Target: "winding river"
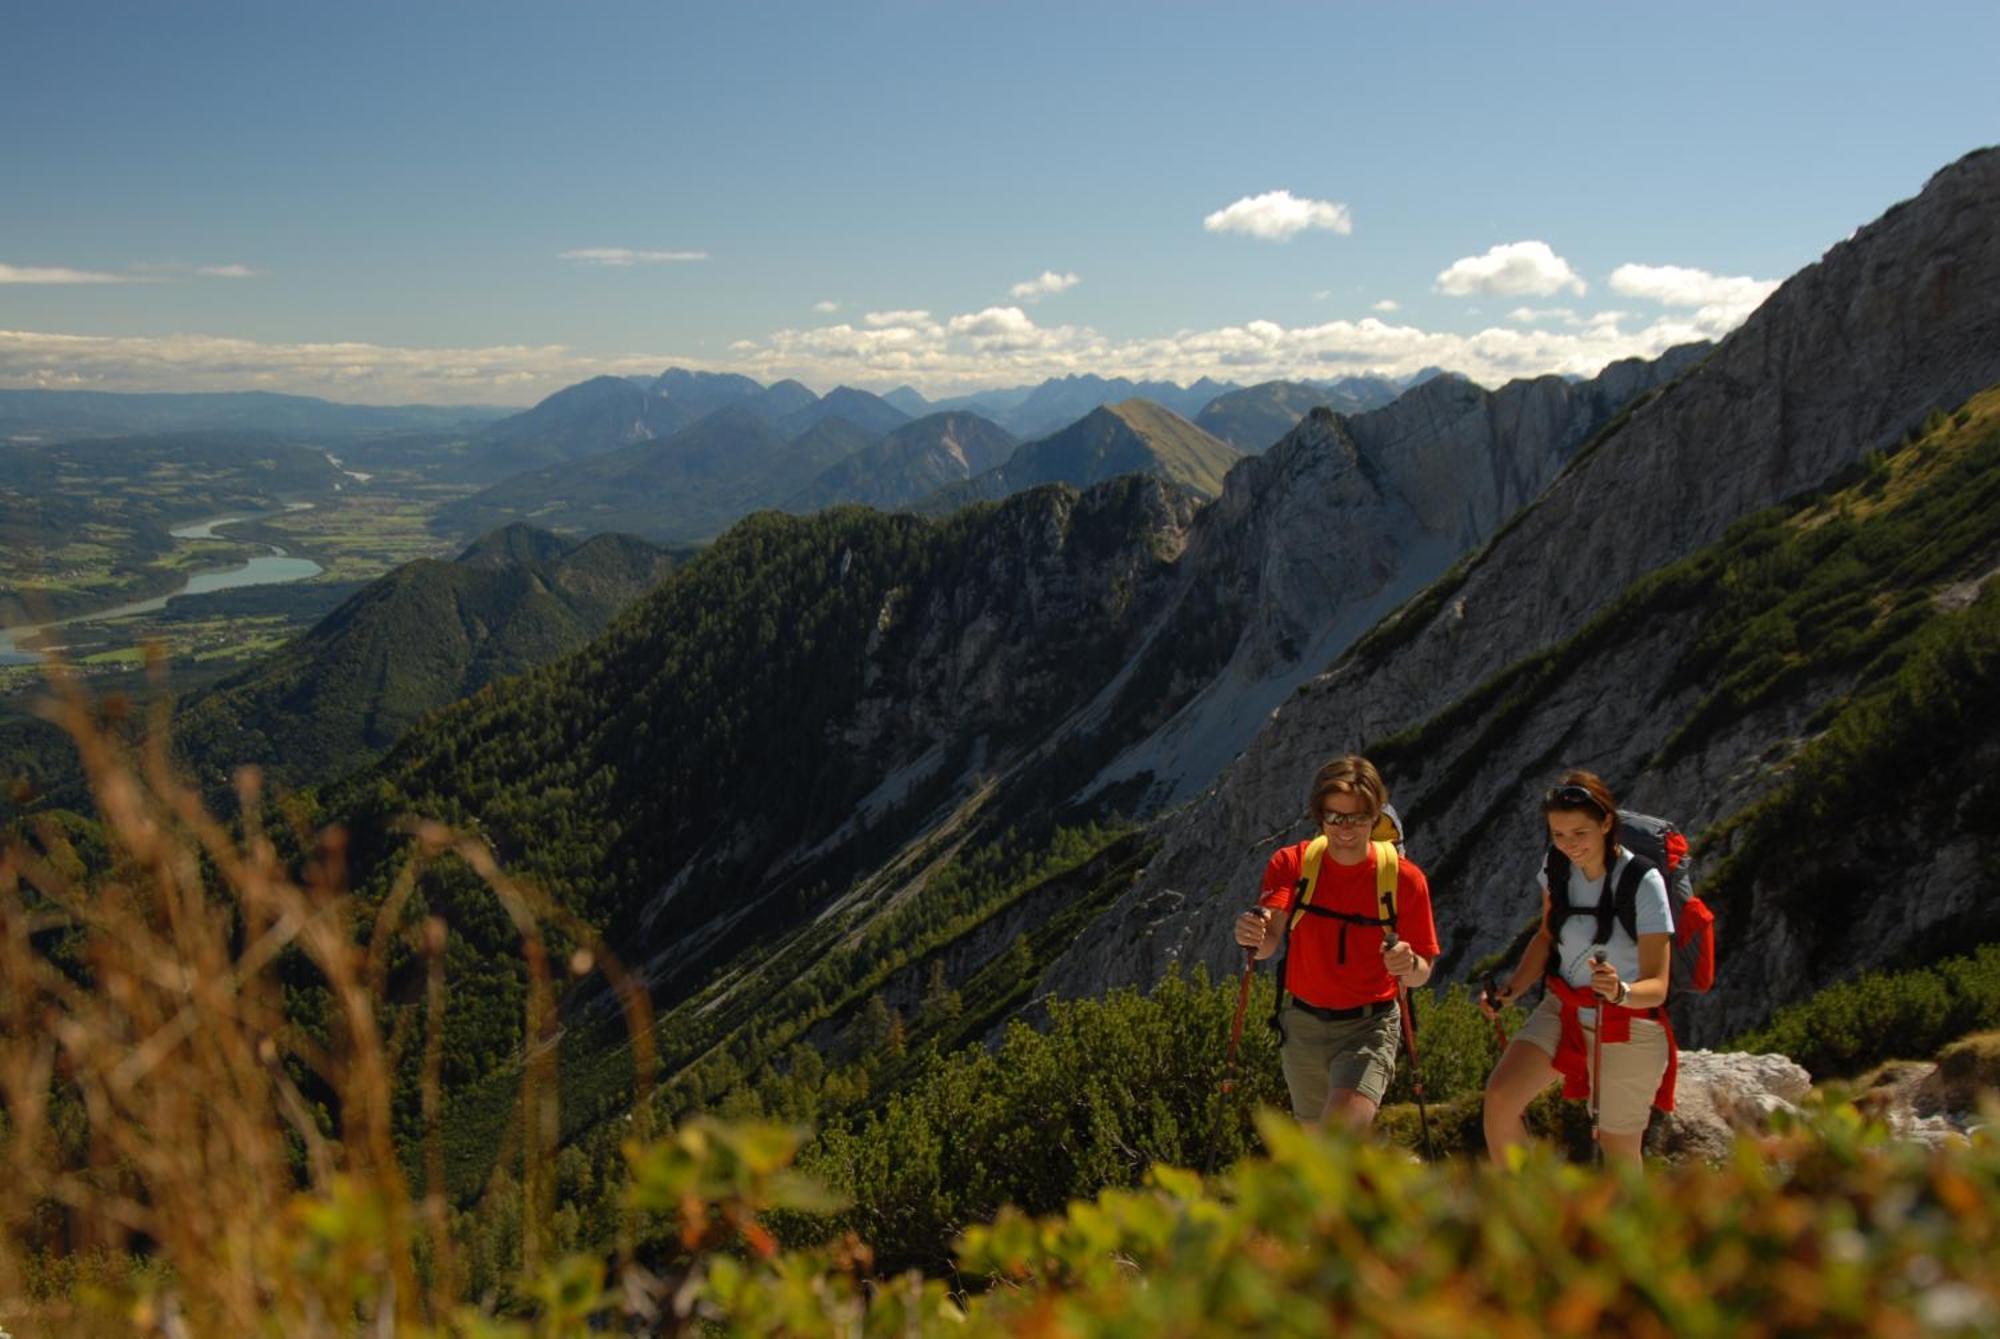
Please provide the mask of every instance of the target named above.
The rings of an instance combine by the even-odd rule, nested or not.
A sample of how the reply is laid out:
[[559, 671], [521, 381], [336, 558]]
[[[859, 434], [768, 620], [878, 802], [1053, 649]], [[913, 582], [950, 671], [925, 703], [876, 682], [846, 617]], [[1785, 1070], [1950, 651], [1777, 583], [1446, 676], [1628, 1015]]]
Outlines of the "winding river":
[[[163, 609], [171, 598], [182, 595], [204, 594], [239, 587], [294, 582], [312, 578], [324, 569], [311, 559], [291, 555], [276, 545], [267, 545], [270, 551], [236, 567], [195, 573], [179, 588], [164, 595], [40, 624], [0, 628], [0, 666], [38, 664], [47, 658], [43, 652], [26, 648], [22, 643], [32, 643], [53, 630], [75, 624], [102, 622]], [[282, 511], [217, 518], [171, 529], [169, 533], [177, 539], [215, 539], [218, 528], [312, 507], [312, 503], [290, 503]]]

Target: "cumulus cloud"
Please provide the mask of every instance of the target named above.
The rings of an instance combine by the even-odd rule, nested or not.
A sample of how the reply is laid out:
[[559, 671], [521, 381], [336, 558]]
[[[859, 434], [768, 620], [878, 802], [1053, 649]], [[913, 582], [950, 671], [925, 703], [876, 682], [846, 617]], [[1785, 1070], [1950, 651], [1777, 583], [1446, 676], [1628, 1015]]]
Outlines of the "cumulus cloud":
[[1072, 272], [1060, 274], [1048, 269], [1036, 278], [1013, 285], [1009, 295], [1018, 300], [1034, 301], [1065, 292], [1080, 282], [1079, 276]]
[[1498, 296], [1550, 296], [1566, 290], [1580, 296], [1588, 289], [1584, 280], [1543, 241], [1524, 241], [1493, 246], [1482, 256], [1460, 258], [1436, 277], [1436, 291], [1453, 296], [1493, 295]]
[[1719, 276], [1699, 269], [1677, 266], [1655, 266], [1627, 263], [1614, 270], [1609, 281], [1613, 291], [1623, 296], [1650, 300], [1671, 308], [1694, 308], [1690, 323], [1694, 328], [1706, 331], [1721, 331], [1733, 328], [1755, 310], [1779, 285], [1777, 281], [1759, 280], [1745, 276]]
[[1672, 346], [1722, 333], [1677, 316], [1637, 326], [1622, 312], [1577, 316], [1567, 308], [1521, 309], [1538, 317], [1538, 324], [1490, 327], [1471, 334], [1435, 331], [1372, 316], [1296, 327], [1266, 320], [1115, 341], [1087, 327], [1039, 325], [1019, 307], [998, 306], [911, 325], [866, 330], [842, 325], [776, 332], [742, 356], [735, 369], [763, 378], [877, 384], [914, 380], [927, 395], [1009, 385], [1079, 373], [1191, 382], [1206, 374], [1246, 382], [1369, 373], [1403, 377], [1429, 366], [1445, 366], [1487, 385], [1551, 373], [1589, 377], [1617, 358], [1656, 356]]
[[1204, 229], [1213, 232], [1232, 232], [1272, 241], [1286, 241], [1300, 232], [1312, 229], [1325, 230], [1344, 235], [1352, 233], [1351, 214], [1346, 204], [1296, 197], [1283, 189], [1241, 199], [1204, 217]]
[[558, 258], [583, 264], [611, 267], [628, 267], [640, 264], [671, 263], [705, 261], [709, 255], [704, 251], [640, 250], [626, 248], [583, 248], [561, 252]]
[[966, 338], [975, 352], [1023, 352], [1050, 344], [1053, 333], [1037, 326], [1019, 307], [989, 307], [980, 312], [952, 317], [945, 327], [949, 334]]
[[1394, 299], [1382, 299], [1372, 305], [1372, 310], [1383, 313], [1393, 313], [1400, 310], [1400, 304]]
[[823, 300], [814, 304], [812, 309], [816, 312], [822, 314], [832, 314], [840, 311], [840, 304], [831, 300]]
[[1562, 307], [1537, 308], [1523, 305], [1514, 309], [1508, 313], [1508, 319], [1520, 324], [1532, 324], [1545, 321], [1555, 321], [1574, 326], [1582, 323], [1574, 309]]
[[720, 362], [654, 352], [587, 358], [562, 345], [429, 349], [350, 343], [281, 344], [187, 335], [153, 338], [84, 336], [0, 331], [0, 385], [132, 390], [277, 390], [373, 403], [526, 403], [595, 375], [651, 374], [664, 365], [746, 373], [768, 382], [791, 376], [813, 384], [893, 385], [907, 381], [932, 396], [1084, 373], [1190, 383], [1205, 375], [1252, 382], [1368, 373], [1396, 377], [1441, 365], [1493, 387], [1520, 376], [1593, 375], [1615, 359], [1656, 356], [1675, 345], [1726, 334], [1730, 317], [1720, 305], [1669, 313], [1646, 324], [1617, 311], [1567, 317], [1568, 308], [1523, 307], [1514, 313], [1537, 318], [1466, 334], [1433, 330], [1376, 316], [1296, 326], [1263, 320], [1114, 340], [1084, 325], [1040, 325], [1019, 306], [1007, 305], [943, 316], [917, 310], [869, 313], [863, 320], [785, 329], [732, 342]]
[[0, 263], [0, 284], [42, 285], [113, 284], [133, 281], [130, 276], [104, 272], [81, 270], [65, 267], [20, 267]]

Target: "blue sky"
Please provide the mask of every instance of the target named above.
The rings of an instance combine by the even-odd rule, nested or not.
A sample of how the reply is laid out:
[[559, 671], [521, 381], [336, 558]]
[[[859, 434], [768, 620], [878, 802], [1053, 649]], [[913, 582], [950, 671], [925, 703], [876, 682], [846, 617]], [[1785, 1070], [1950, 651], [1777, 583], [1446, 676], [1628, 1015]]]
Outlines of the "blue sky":
[[596, 3], [217, 4], [15, 0], [0, 23], [0, 385], [139, 390], [273, 389], [354, 401], [526, 403], [587, 375], [698, 366], [886, 389], [907, 382], [932, 395], [1074, 372], [1239, 380], [1452, 366], [1491, 383], [1537, 371], [1592, 372], [1606, 360], [1733, 328], [1773, 286], [1971, 149], [2000, 140], [2000, 5], [1675, 5], [1187, 3]]

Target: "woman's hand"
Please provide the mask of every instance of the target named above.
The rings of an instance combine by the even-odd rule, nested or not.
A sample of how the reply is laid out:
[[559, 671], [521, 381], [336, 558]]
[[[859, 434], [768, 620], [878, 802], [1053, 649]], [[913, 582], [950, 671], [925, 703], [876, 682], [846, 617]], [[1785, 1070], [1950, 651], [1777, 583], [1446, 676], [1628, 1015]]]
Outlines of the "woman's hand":
[[1518, 996], [1519, 992], [1511, 981], [1504, 985], [1496, 985], [1490, 980], [1481, 992], [1479, 998], [1479, 1006], [1487, 1018], [1492, 1019], [1498, 1018], [1502, 1009], [1511, 1004]]
[[1624, 991], [1617, 971], [1612, 964], [1604, 960], [1598, 960], [1593, 963], [1591, 985], [1592, 990], [1607, 1002], [1618, 1003]]
[[1262, 908], [1242, 913], [1234, 923], [1235, 942], [1240, 946], [1252, 950], [1261, 949], [1264, 945], [1269, 925], [1269, 909]]

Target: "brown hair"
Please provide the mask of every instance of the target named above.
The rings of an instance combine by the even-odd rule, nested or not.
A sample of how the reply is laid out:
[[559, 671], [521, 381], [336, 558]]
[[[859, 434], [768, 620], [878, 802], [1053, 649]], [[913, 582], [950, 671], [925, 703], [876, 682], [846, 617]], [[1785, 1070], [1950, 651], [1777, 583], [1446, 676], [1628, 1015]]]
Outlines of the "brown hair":
[[[1611, 818], [1613, 823], [1604, 836], [1605, 856], [1607, 871], [1615, 863], [1618, 846], [1617, 804], [1615, 798], [1603, 780], [1592, 771], [1572, 769], [1565, 772], [1557, 783], [1543, 795], [1541, 809], [1544, 816], [1554, 812], [1577, 812], [1589, 814], [1596, 820]], [[1576, 794], [1579, 789], [1585, 794]]]
[[1321, 823], [1325, 798], [1334, 793], [1356, 796], [1366, 804], [1371, 815], [1381, 815], [1388, 801], [1388, 789], [1376, 767], [1365, 757], [1349, 754], [1336, 759], [1323, 766], [1315, 776], [1309, 799], [1309, 816], [1315, 824]]

